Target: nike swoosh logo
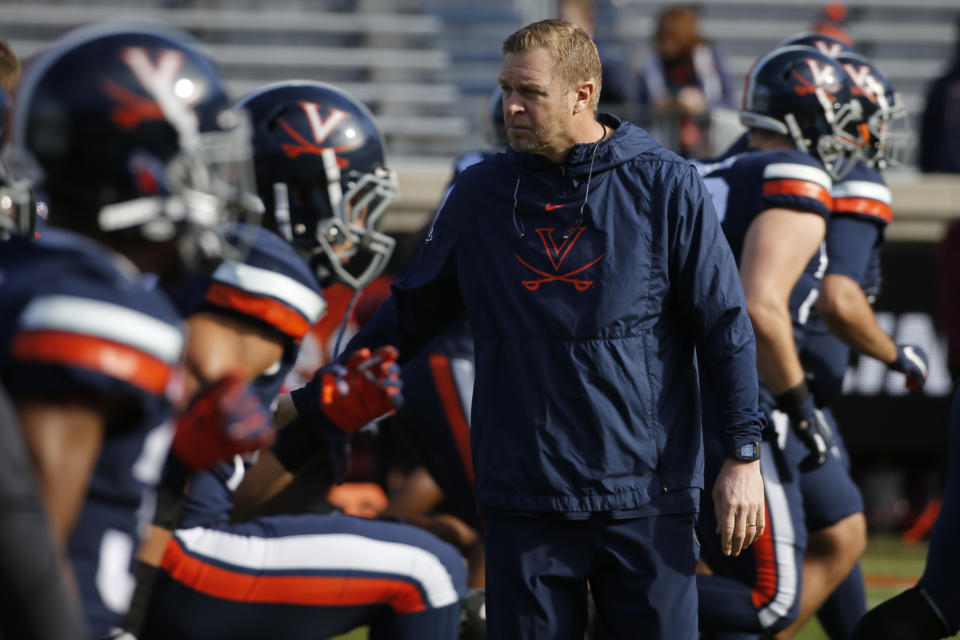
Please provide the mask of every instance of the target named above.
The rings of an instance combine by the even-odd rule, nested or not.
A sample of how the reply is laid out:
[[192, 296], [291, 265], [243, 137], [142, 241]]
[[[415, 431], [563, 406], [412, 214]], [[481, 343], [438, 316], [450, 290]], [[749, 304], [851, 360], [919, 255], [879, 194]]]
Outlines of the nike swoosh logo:
[[569, 203], [561, 204], [553, 205], [555, 204], [549, 204], [549, 203], [545, 205], [545, 210], [550, 211], [567, 206], [568, 206]]

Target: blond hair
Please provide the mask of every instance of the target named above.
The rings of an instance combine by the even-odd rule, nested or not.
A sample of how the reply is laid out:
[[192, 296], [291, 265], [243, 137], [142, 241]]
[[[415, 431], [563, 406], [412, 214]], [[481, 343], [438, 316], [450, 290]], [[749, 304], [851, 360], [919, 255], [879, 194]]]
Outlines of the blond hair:
[[18, 82], [21, 68], [19, 60], [6, 41], [0, 38], [0, 87], [9, 94], [12, 95]]
[[565, 20], [549, 19], [530, 24], [510, 35], [503, 43], [502, 53], [519, 53], [545, 47], [549, 50], [555, 64], [555, 77], [567, 86], [572, 87], [582, 82], [589, 81], [594, 83], [596, 87], [590, 102], [590, 107], [596, 111], [600, 95], [602, 70], [598, 51], [593, 41], [584, 29]]

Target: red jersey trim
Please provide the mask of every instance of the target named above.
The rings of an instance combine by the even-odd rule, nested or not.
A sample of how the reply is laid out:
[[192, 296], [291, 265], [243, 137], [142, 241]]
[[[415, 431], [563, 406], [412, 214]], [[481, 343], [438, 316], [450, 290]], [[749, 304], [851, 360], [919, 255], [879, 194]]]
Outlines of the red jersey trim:
[[763, 196], [795, 196], [804, 197], [816, 200], [820, 202], [830, 211], [833, 207], [833, 201], [829, 190], [815, 183], [803, 180], [782, 179], [768, 180], [763, 183]]
[[11, 351], [13, 359], [28, 362], [41, 362], [72, 366], [94, 371], [125, 381], [153, 394], [164, 394], [170, 382], [173, 371], [172, 366], [156, 357], [124, 344], [93, 336], [54, 330], [39, 330], [18, 333], [12, 340]]
[[844, 214], [854, 214], [865, 215], [878, 218], [888, 223], [892, 222], [892, 209], [890, 205], [874, 199], [851, 197], [839, 197], [834, 199], [834, 212]]
[[230, 309], [252, 317], [264, 322], [296, 340], [301, 340], [310, 328], [308, 320], [296, 310], [275, 299], [254, 294], [220, 282], [213, 282], [208, 289], [205, 298], [207, 302]]

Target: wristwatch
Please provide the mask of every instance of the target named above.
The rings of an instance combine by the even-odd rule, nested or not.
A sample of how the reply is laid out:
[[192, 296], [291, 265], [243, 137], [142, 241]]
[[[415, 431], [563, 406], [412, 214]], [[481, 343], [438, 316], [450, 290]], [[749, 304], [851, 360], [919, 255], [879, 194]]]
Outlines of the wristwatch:
[[759, 460], [760, 456], [760, 444], [756, 441], [750, 441], [741, 444], [731, 449], [727, 452], [727, 456], [739, 461], [748, 462]]

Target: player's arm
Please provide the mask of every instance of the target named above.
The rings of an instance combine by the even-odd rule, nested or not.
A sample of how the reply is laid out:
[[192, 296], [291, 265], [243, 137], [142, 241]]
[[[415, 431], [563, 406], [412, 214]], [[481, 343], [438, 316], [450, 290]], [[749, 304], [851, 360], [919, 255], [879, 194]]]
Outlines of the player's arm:
[[32, 460], [42, 499], [46, 508], [54, 541], [62, 553], [83, 505], [90, 479], [97, 461], [106, 429], [107, 414], [103, 406], [79, 401], [54, 404], [48, 401], [29, 400], [18, 403], [17, 411], [27, 449]]
[[14, 410], [0, 391], [0, 502], [3, 506], [4, 524], [0, 531], [0, 566], [4, 567], [4, 579], [0, 585], [1, 610], [0, 633], [13, 638], [84, 638], [84, 627], [79, 610], [67, 589], [61, 565], [61, 556], [54, 547], [49, 530], [49, 520], [38, 492], [32, 465], [27, 452], [20, 427], [14, 417]]
[[829, 273], [824, 277], [820, 286], [820, 294], [815, 304], [817, 310], [832, 333], [858, 352], [867, 355], [887, 364], [893, 363], [897, 358], [897, 346], [893, 339], [877, 324], [873, 309], [859, 284], [851, 278], [843, 274]]
[[110, 417], [110, 407], [106, 401], [98, 402], [92, 394], [88, 399], [61, 402], [25, 399], [17, 404], [17, 415], [49, 525], [51, 538], [58, 557], [60, 573], [68, 584], [74, 585], [72, 566], [67, 553], [67, 543], [82, 510]]
[[790, 293], [825, 236], [826, 224], [822, 216], [785, 209], [768, 209], [759, 215], [751, 224], [745, 237], [741, 257], [740, 270], [749, 314], [756, 334], [757, 350], [757, 366], [761, 378], [774, 395], [778, 395], [804, 382], [804, 373], [797, 353], [789, 307]]
[[820, 285], [820, 292], [815, 307], [832, 333], [856, 351], [876, 359], [907, 376], [906, 385], [912, 389], [921, 387], [925, 381], [929, 371], [926, 355], [920, 347], [913, 345], [898, 345], [877, 323], [873, 309], [858, 281], [862, 279], [875, 246], [880, 238], [880, 231], [875, 223], [850, 216], [841, 216], [831, 220], [828, 236], [828, 253], [830, 257], [830, 266]]
[[789, 306], [790, 294], [824, 237], [826, 226], [824, 219], [818, 215], [788, 209], [772, 208], [761, 213], [748, 228], [741, 255], [741, 275], [747, 300], [749, 314], [756, 334], [757, 350], [757, 365], [760, 376], [774, 395], [777, 407], [789, 416], [791, 428], [811, 453], [800, 464], [801, 470], [812, 470], [826, 462], [830, 437], [829, 429], [816, 412], [795, 344]]

